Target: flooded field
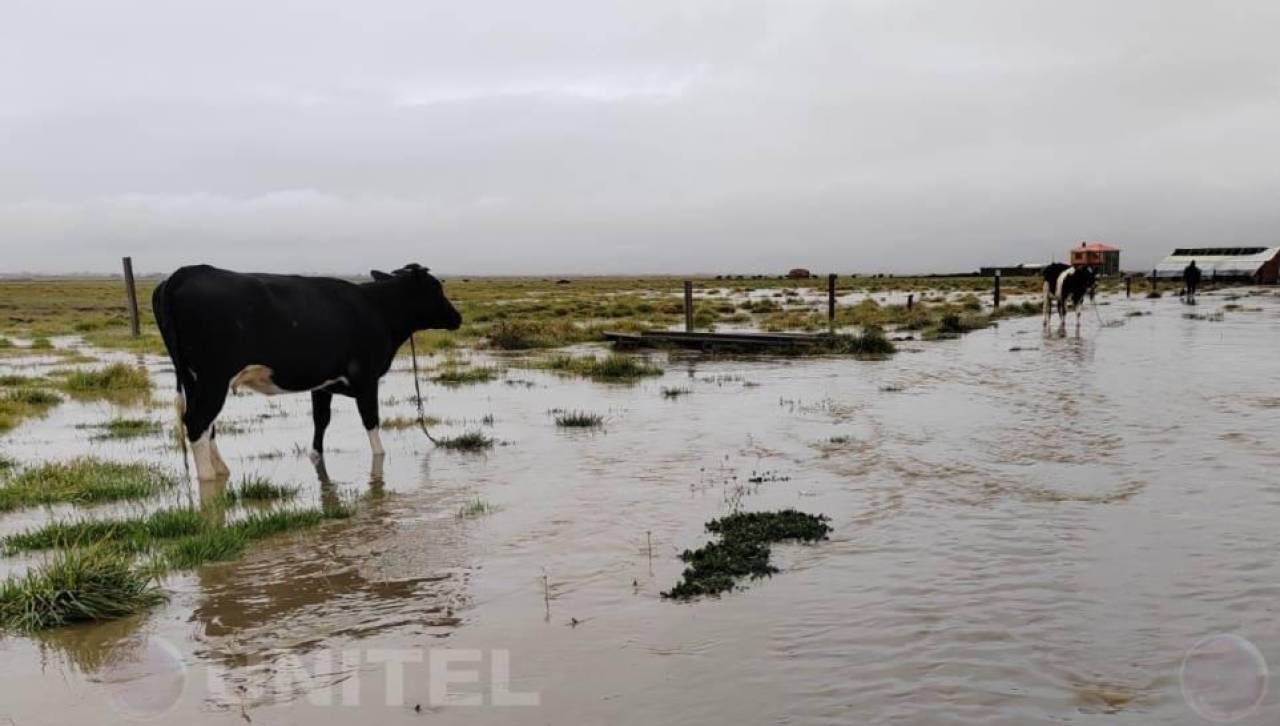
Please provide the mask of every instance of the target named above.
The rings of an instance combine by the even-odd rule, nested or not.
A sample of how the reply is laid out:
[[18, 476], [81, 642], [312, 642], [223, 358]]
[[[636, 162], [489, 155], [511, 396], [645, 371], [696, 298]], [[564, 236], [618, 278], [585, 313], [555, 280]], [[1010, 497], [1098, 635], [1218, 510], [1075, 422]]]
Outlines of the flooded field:
[[[369, 448], [351, 400], [336, 400], [324, 480], [302, 451], [312, 432], [308, 396], [234, 397], [223, 411], [218, 443], [233, 472], [300, 487], [299, 507], [339, 498], [356, 503], [352, 517], [255, 544], [243, 558], [166, 577], [170, 601], [138, 617], [0, 639], [0, 723], [29, 724], [131, 722], [402, 723], [1192, 724], [1260, 709], [1243, 723], [1272, 723], [1280, 710], [1258, 658], [1280, 663], [1280, 637], [1273, 615], [1280, 587], [1276, 516], [1280, 509], [1280, 396], [1273, 371], [1280, 352], [1280, 297], [1259, 289], [1232, 303], [1224, 293], [1204, 294], [1193, 308], [1176, 299], [1113, 298], [1085, 315], [1083, 336], [1045, 336], [1036, 317], [1010, 319], [951, 341], [902, 343], [892, 359], [704, 357], [673, 352], [651, 356], [666, 372], [630, 385], [603, 384], [519, 366], [531, 353], [463, 352], [472, 364], [503, 369], [491, 383], [426, 389], [434, 434], [482, 430], [498, 443], [483, 454], [438, 450], [413, 426], [385, 432], [385, 476], [371, 482]], [[829, 541], [772, 548], [776, 575], [719, 598], [680, 603], [661, 598], [685, 569], [678, 553], [711, 540], [703, 523], [728, 512], [789, 508], [830, 517]], [[144, 361], [158, 392], [152, 406], [70, 401], [0, 437], [0, 454], [23, 463], [93, 454], [104, 459], [153, 462], [182, 473], [182, 455], [165, 432], [128, 440], [95, 440], [89, 426], [122, 414], [173, 425], [168, 359], [114, 352], [100, 358]], [[17, 510], [0, 516], [0, 536], [58, 517], [140, 511], [216, 497], [217, 487], [189, 484], [155, 502]], [[383, 418], [414, 416], [408, 359], [383, 381]], [[0, 360], [0, 373], [33, 373], [66, 363], [54, 356]], [[599, 414], [600, 426], [556, 426], [563, 410]], [[4, 571], [20, 572], [40, 555], [5, 558]]]

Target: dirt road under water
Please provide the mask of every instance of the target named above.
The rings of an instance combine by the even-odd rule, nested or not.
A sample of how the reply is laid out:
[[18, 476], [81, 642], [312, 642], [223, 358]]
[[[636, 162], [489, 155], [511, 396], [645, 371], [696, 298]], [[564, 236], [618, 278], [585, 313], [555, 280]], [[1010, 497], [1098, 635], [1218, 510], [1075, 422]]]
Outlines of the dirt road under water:
[[[165, 722], [347, 723], [854, 723], [867, 724], [1202, 723], [1184, 697], [1179, 676], [1186, 653], [1205, 637], [1229, 633], [1248, 639], [1271, 663], [1280, 663], [1278, 531], [1280, 442], [1280, 298], [1261, 290], [1216, 322], [1183, 317], [1222, 309], [1223, 295], [1203, 295], [1194, 309], [1178, 300], [1116, 300], [1086, 315], [1083, 337], [1043, 336], [1038, 318], [1010, 320], [955, 341], [910, 344], [890, 361], [663, 358], [667, 373], [634, 386], [605, 385], [514, 368], [493, 384], [429, 390], [429, 412], [444, 418], [441, 433], [484, 426], [501, 444], [480, 456], [435, 449], [414, 429], [386, 433], [385, 483], [369, 483], [369, 453], [352, 401], [336, 403], [326, 486], [293, 447], [310, 439], [308, 397], [233, 397], [222, 416], [246, 430], [218, 437], [234, 475], [257, 473], [304, 486], [303, 503], [334, 495], [360, 498], [353, 519], [257, 546], [242, 560], [170, 579], [171, 603], [130, 620], [0, 641], [0, 723], [127, 723], [132, 716], [164, 713]], [[702, 524], [736, 506], [749, 510], [791, 507], [832, 517], [833, 537], [817, 546], [780, 545], [773, 552], [781, 573], [721, 598], [680, 605], [660, 598], [684, 568], [676, 554], [707, 541]], [[0, 441], [6, 455], [28, 462], [83, 453], [181, 466], [180, 455], [160, 439], [91, 443], [76, 424], [102, 421], [112, 407], [69, 403]], [[1206, 699], [1246, 711], [1262, 684], [1253, 660], [1225, 657]], [[401, 369], [386, 379], [384, 415], [412, 415], [411, 378]], [[601, 431], [567, 431], [554, 426], [551, 409], [582, 409], [606, 415]], [[0, 518], [0, 535], [51, 516], [35, 509]], [[1246, 723], [1273, 723], [1280, 708], [1270, 694]], [[171, 390], [166, 361], [148, 359], [161, 391]], [[459, 516], [479, 496], [493, 511]], [[676, 385], [691, 393], [667, 399], [660, 389]]]

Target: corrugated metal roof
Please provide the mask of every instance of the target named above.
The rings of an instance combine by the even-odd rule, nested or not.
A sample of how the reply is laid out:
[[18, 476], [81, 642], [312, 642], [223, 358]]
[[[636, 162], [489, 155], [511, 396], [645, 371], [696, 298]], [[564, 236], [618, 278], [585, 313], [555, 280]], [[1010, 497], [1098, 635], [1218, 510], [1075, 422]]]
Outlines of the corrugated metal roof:
[[1221, 276], [1231, 276], [1252, 275], [1264, 264], [1280, 253], [1280, 247], [1244, 247], [1224, 248], [1180, 248], [1160, 262], [1155, 269], [1158, 277], [1181, 277], [1185, 268], [1194, 260], [1205, 277], [1211, 277], [1215, 271]]

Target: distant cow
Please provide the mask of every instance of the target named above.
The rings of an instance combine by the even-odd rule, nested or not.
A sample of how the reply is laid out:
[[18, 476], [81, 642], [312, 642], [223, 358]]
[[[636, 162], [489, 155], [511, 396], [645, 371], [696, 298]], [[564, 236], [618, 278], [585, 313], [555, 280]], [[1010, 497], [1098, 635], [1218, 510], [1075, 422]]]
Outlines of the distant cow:
[[1076, 314], [1077, 333], [1080, 329], [1081, 303], [1085, 295], [1090, 293], [1096, 283], [1096, 276], [1091, 267], [1075, 267], [1061, 263], [1054, 263], [1045, 267], [1042, 273], [1044, 284], [1044, 326], [1047, 331], [1051, 323], [1053, 308], [1058, 311], [1061, 321], [1061, 328], [1065, 333], [1066, 323], [1065, 317], [1068, 298]]
[[152, 301], [157, 323], [176, 372], [179, 413], [194, 454], [198, 478], [208, 481], [229, 474], [216, 446], [214, 424], [229, 391], [243, 388], [266, 394], [311, 392], [314, 426], [312, 457], [318, 464], [322, 461], [324, 432], [330, 420], [333, 394], [354, 397], [378, 467], [384, 451], [379, 436], [378, 385], [400, 347], [413, 332], [426, 329], [458, 329], [462, 316], [446, 298], [441, 283], [424, 268], [412, 263], [391, 274], [373, 271], [373, 282], [358, 284], [332, 278], [232, 272], [205, 265], [182, 267], [155, 288]]

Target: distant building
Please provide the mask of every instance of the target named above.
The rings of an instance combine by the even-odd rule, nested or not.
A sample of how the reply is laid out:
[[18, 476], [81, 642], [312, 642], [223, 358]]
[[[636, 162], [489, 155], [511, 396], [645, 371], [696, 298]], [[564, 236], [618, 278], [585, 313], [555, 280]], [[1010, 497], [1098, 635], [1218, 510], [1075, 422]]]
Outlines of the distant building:
[[981, 276], [988, 277], [993, 276], [998, 270], [1002, 277], [1027, 276], [1036, 276], [1040, 274], [1043, 269], [1044, 265], [1037, 263], [1024, 263], [1014, 266], [985, 266], [980, 268], [979, 273]]
[[1101, 275], [1112, 275], [1120, 273], [1120, 249], [1103, 243], [1091, 243], [1081, 242], [1079, 246], [1072, 249], [1070, 256], [1071, 265], [1077, 267], [1090, 266]]
[[813, 276], [807, 268], [793, 268], [787, 273], [787, 277], [791, 279], [808, 279]]
[[1155, 267], [1156, 276], [1163, 278], [1181, 278], [1186, 267], [1194, 260], [1201, 270], [1204, 281], [1218, 280], [1243, 281], [1265, 284], [1275, 284], [1280, 276], [1280, 247], [1207, 247], [1203, 248], [1178, 248]]

